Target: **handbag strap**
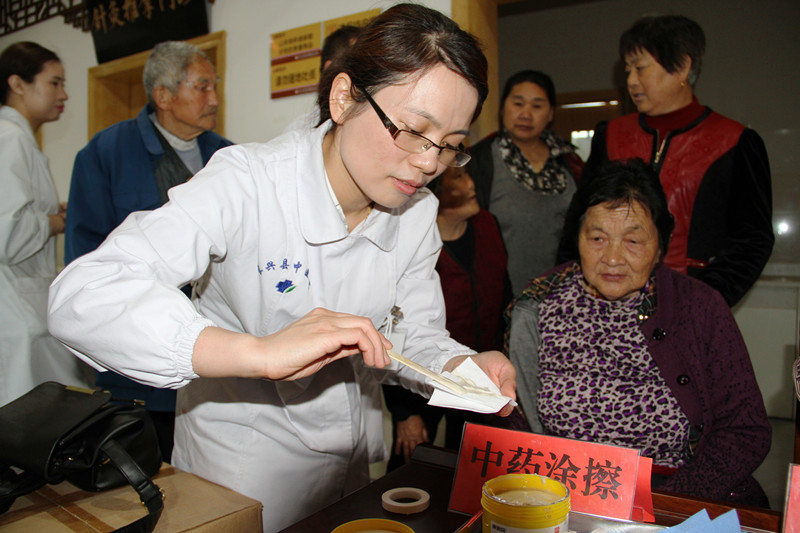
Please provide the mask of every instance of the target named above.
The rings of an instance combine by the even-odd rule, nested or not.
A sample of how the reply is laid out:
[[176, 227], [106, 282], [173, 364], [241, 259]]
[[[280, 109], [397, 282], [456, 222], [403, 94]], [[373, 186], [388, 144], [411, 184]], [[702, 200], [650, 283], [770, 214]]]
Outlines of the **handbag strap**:
[[6, 512], [18, 497], [22, 496], [39, 489], [47, 483], [42, 477], [26, 472], [16, 472], [11, 468], [4, 465], [0, 465], [0, 514]]
[[[118, 529], [113, 533], [149, 533], [153, 531], [163, 509], [163, 500], [161, 491], [125, 450], [113, 439], [106, 442], [101, 448], [103, 452], [114, 466], [125, 478], [138, 494], [141, 502], [148, 510], [148, 514], [132, 523]], [[8, 510], [16, 498], [37, 490], [47, 483], [42, 477], [26, 472], [16, 472], [10, 468], [0, 464], [0, 510], [0, 514]]]
[[161, 491], [122, 447], [113, 438], [102, 445], [102, 450], [112, 463], [126, 479], [139, 495], [141, 503], [147, 508], [149, 514], [132, 523], [116, 530], [115, 533], [149, 533], [153, 531], [163, 509], [163, 499]]

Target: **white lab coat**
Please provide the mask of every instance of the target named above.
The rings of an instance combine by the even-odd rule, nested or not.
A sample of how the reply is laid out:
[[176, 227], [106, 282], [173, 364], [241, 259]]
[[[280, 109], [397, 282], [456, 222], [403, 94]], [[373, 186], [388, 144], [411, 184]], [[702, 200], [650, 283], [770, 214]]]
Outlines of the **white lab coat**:
[[314, 129], [320, 120], [320, 112], [318, 106], [315, 105], [312, 111], [298, 116], [289, 123], [283, 131], [284, 134], [291, 131]]
[[[202, 328], [212, 325], [262, 336], [275, 332], [318, 307], [369, 317], [378, 328], [396, 304], [406, 317], [397, 327], [407, 331], [404, 354], [437, 371], [454, 355], [474, 352], [450, 339], [445, 329], [444, 303], [435, 266], [441, 244], [435, 222], [437, 202], [428, 190], [421, 190], [402, 208], [390, 210], [375, 208], [363, 224], [349, 234], [328, 192], [321, 147], [327, 125], [315, 130], [289, 133], [265, 144], [240, 145], [220, 150], [194, 179], [170, 190], [170, 203], [151, 213], [134, 213], [95, 251], [72, 262], [51, 286], [50, 330], [96, 366], [112, 368], [131, 378], [160, 387], [179, 387], [174, 458], [175, 465], [262, 501], [265, 532], [280, 529], [329, 504], [368, 481], [366, 438], [360, 388], [350, 360], [336, 361], [312, 377], [290, 382], [243, 379], [197, 379], [190, 360], [194, 343]], [[427, 384], [407, 368], [398, 373], [401, 382], [419, 392], [430, 392]], [[196, 279], [194, 305], [182, 296], [177, 287]]]
[[[381, 385], [374, 379], [369, 368], [362, 364], [358, 364], [358, 359], [354, 358], [353, 362], [356, 367], [356, 375], [360, 382], [362, 394], [362, 405], [368, 439], [367, 446], [369, 462], [375, 463], [389, 460], [389, 455], [384, 438], [383, 421], [383, 398]], [[319, 121], [320, 117], [319, 107], [315, 106], [312, 111], [297, 117], [283, 130], [283, 134], [293, 131], [300, 131], [313, 130]], [[394, 347], [398, 351], [402, 351], [402, 347]]]
[[36, 385], [49, 380], [86, 387], [92, 382], [90, 369], [48, 334], [46, 323], [47, 299], [48, 288], [55, 275], [55, 239], [50, 236], [49, 214], [57, 214], [59, 204], [55, 188], [49, 171], [47, 158], [39, 150], [28, 122], [15, 108], [4, 106], [0, 109], [0, 302], [0, 406], [5, 404], [27, 392]]

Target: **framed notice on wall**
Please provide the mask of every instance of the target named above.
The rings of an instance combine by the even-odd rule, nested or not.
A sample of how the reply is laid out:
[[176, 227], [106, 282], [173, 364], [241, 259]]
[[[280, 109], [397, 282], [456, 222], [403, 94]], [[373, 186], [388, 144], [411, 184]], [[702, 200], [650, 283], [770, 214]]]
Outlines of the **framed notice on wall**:
[[374, 16], [380, 13], [380, 8], [316, 23], [271, 34], [270, 94], [273, 99], [316, 91], [319, 82], [321, 50], [325, 37], [343, 25], [365, 26]]
[[89, 13], [91, 30], [98, 63], [102, 63], [139, 52], [150, 49], [157, 43], [169, 40], [184, 40], [209, 33], [205, 0], [87, 0], [86, 4]]

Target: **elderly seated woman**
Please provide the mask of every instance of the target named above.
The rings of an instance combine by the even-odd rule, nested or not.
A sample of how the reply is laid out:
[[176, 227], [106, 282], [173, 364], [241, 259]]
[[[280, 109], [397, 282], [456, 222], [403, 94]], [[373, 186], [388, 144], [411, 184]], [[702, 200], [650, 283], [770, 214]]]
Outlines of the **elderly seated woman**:
[[660, 264], [674, 224], [662, 189], [652, 169], [640, 160], [607, 163], [588, 183], [582, 184], [571, 202], [564, 229], [578, 261], [567, 262], [531, 282], [512, 306], [508, 352], [518, 371], [517, 395], [533, 432], [638, 449], [654, 461], [653, 487], [685, 494], [767, 507], [766, 496], [752, 474], [770, 449], [771, 430], [746, 347], [729, 308], [720, 294], [703, 283]]

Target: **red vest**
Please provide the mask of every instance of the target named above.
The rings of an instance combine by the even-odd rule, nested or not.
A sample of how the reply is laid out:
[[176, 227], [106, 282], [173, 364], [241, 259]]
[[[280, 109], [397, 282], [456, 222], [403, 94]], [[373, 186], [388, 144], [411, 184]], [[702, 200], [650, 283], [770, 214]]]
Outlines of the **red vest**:
[[493, 215], [482, 209], [471, 220], [474, 237], [474, 255], [472, 271], [468, 270], [443, 250], [440, 256], [436, 268], [441, 280], [446, 310], [446, 327], [455, 340], [480, 352], [495, 349], [502, 349], [502, 333], [498, 332], [504, 307], [503, 303], [504, 283], [507, 265], [507, 257], [499, 229]]
[[645, 125], [639, 114], [631, 114], [611, 121], [608, 125], [606, 142], [609, 160], [623, 160], [633, 158], [639, 158], [650, 163], [661, 148], [660, 158], [654, 166], [658, 173], [668, 201], [669, 209], [675, 219], [675, 227], [664, 262], [667, 266], [685, 274], [688, 266], [697, 267], [706, 267], [705, 261], [687, 257], [687, 246], [694, 204], [698, 189], [711, 165], [735, 146], [744, 130], [744, 125], [711, 111], [707, 116], [684, 128], [670, 132], [662, 148], [656, 144], [656, 132]]

